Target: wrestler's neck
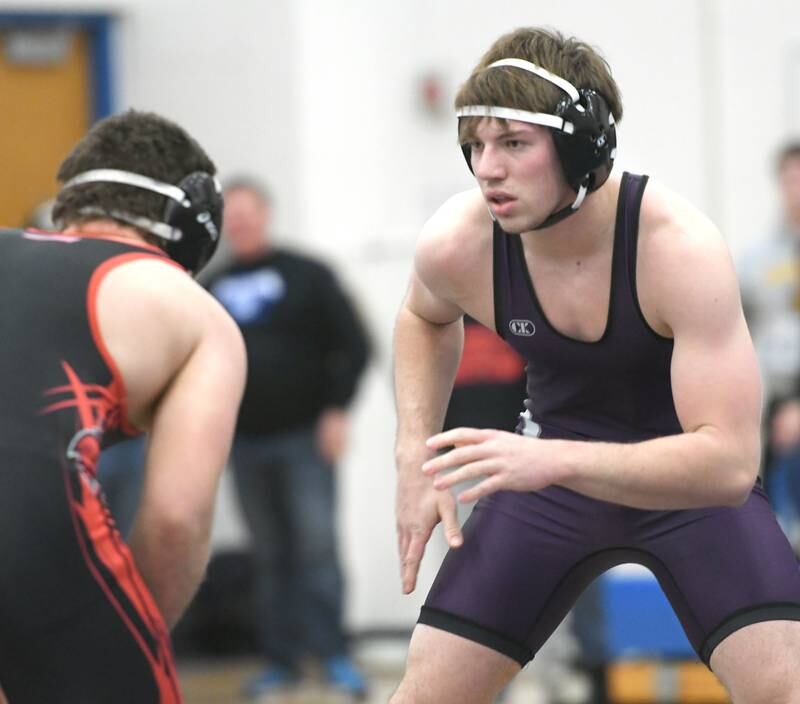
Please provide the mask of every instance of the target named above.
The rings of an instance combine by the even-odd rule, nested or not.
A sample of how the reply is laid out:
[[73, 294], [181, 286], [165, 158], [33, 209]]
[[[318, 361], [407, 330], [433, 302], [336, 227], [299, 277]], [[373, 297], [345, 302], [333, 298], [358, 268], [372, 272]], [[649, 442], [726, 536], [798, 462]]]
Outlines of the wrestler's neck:
[[148, 243], [144, 235], [136, 228], [124, 225], [116, 221], [108, 219], [96, 219], [72, 225], [63, 230], [63, 234], [68, 235], [128, 240], [133, 244]]
[[[620, 183], [619, 178], [611, 177], [602, 187], [588, 195], [578, 211], [552, 226], [539, 230], [522, 233], [526, 250], [539, 256], [554, 258], [587, 256], [607, 250], [613, 243]], [[571, 192], [565, 202], [568, 206], [575, 194]]]

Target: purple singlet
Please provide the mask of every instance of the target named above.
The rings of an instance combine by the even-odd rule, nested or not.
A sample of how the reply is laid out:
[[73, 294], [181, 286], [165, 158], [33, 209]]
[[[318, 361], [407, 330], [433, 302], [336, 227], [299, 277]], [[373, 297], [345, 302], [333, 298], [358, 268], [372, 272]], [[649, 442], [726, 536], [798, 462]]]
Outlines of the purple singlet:
[[[656, 575], [700, 658], [707, 664], [715, 647], [732, 632], [753, 623], [777, 619], [800, 620], [800, 570], [791, 548], [775, 520], [764, 492], [757, 485], [746, 502], [739, 508], [721, 507], [666, 511], [641, 510], [593, 499], [557, 486], [537, 492], [499, 492], [479, 501], [464, 528], [464, 546], [448, 553], [422, 610], [419, 622], [463, 636], [508, 655], [523, 665], [530, 660], [564, 617], [582, 590], [606, 569], [628, 561], [643, 564]], [[524, 258], [520, 236], [506, 234], [495, 224], [494, 241], [495, 320], [498, 333], [528, 360], [528, 401], [518, 431], [547, 438], [634, 442], [682, 432], [672, 398], [670, 367], [673, 342], [651, 330], [639, 308], [635, 280], [639, 211], [647, 178], [625, 173], [621, 183], [614, 242], [608, 321], [604, 335], [596, 342], [582, 342], [554, 330], [541, 309]]]

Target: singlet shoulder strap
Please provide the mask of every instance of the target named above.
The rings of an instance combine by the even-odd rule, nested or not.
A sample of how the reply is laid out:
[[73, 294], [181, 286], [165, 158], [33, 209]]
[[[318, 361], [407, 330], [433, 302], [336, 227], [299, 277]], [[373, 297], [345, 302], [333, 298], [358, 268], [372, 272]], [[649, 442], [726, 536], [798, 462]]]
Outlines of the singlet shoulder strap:
[[507, 234], [495, 220], [493, 226], [493, 280], [494, 302], [495, 330], [501, 338], [505, 338], [506, 323], [512, 307], [512, 289], [515, 278], [514, 270], [516, 258], [513, 249], [513, 238], [518, 236]]
[[627, 277], [635, 293], [636, 265], [640, 213], [643, 196], [648, 180], [648, 175], [638, 175], [625, 172], [622, 179], [619, 206], [617, 216], [617, 235], [626, 250], [624, 259]]

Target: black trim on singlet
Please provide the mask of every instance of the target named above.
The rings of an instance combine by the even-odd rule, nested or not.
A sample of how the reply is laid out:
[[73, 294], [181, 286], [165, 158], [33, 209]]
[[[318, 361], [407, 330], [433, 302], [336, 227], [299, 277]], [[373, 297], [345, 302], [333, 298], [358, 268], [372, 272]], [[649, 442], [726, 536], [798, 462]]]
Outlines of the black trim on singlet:
[[800, 604], [789, 602], [781, 603], [768, 603], [739, 610], [727, 618], [715, 628], [711, 632], [706, 638], [701, 647], [699, 655], [701, 659], [711, 670], [710, 659], [717, 646], [726, 638], [742, 628], [758, 623], [779, 620], [800, 621]]
[[[699, 619], [685, 598], [670, 570], [664, 562], [651, 552], [638, 547], [622, 546], [613, 546], [594, 551], [574, 563], [553, 588], [540, 611], [540, 617], [530, 635], [535, 635], [543, 626], [547, 635], [534, 638], [534, 648], [456, 614], [428, 606], [423, 606], [423, 611], [436, 612], [434, 617], [420, 617], [419, 622], [456, 634], [512, 657], [524, 667], [533, 658], [549, 636], [565, 618], [567, 611], [555, 612], [551, 605], [554, 599], [566, 590], [574, 593], [576, 598], [583, 592], [588, 584], [609, 570], [622, 564], [631, 563], [641, 565], [651, 572], [665, 592], [662, 579], [669, 580], [669, 585], [673, 594], [667, 596], [674, 613], [680, 619], [673, 599], [680, 599], [680, 611], [684, 617], [691, 618], [698, 630], [702, 630]], [[573, 585], [583, 583], [576, 592]], [[509, 517], [516, 518], [513, 514], [506, 513]], [[800, 604], [796, 607], [800, 616]]]
[[499, 270], [499, 259], [501, 248], [497, 246], [496, 238], [507, 236], [500, 227], [497, 221], [493, 221], [493, 229], [492, 233], [493, 241], [492, 247], [493, 257], [493, 291], [494, 313], [495, 319], [494, 324], [495, 330], [502, 340], [506, 338], [501, 327], [502, 322], [505, 318], [500, 294], [501, 288], [498, 284], [500, 283]]
[[566, 334], [556, 328], [548, 318], [537, 295], [530, 270], [525, 259], [524, 247], [520, 235], [510, 235], [510, 245], [513, 249], [515, 254], [523, 264], [523, 275], [528, 292], [540, 318], [551, 332], [559, 338], [569, 343], [575, 343], [581, 345], [597, 345], [606, 341], [612, 329], [614, 321], [615, 298], [617, 287], [615, 272], [615, 268], [618, 264], [619, 247], [623, 244], [623, 238], [615, 227], [610, 274], [610, 283], [606, 322], [602, 335], [597, 340], [582, 340]]
[[[639, 215], [643, 193], [649, 176], [636, 176], [624, 171], [621, 178], [616, 208], [610, 272], [609, 294], [606, 323], [601, 337], [596, 340], [583, 340], [567, 335], [555, 327], [548, 318], [536, 293], [533, 279], [526, 261], [521, 235], [505, 233], [497, 221], [493, 221], [493, 290], [495, 321], [495, 329], [502, 338], [507, 339], [500, 325], [500, 321], [505, 320], [504, 309], [502, 304], [500, 280], [498, 272], [500, 254], [505, 248], [499, 247], [496, 241], [499, 236], [508, 238], [509, 246], [522, 263], [522, 270], [527, 290], [541, 320], [556, 336], [570, 343], [581, 345], [596, 345], [605, 341], [613, 329], [615, 305], [615, 298], [618, 294], [617, 271], [624, 257], [626, 265], [624, 269], [629, 272], [631, 258], [635, 274], [636, 246], [638, 238]], [[634, 207], [628, 209], [626, 200], [629, 188], [629, 183], [633, 180], [638, 181]], [[648, 330], [651, 330], [639, 308], [638, 299], [635, 294], [635, 279], [628, 279], [633, 287], [634, 306], [638, 311]], [[632, 249], [628, 242], [627, 235], [629, 231], [633, 240]], [[630, 224], [630, 229], [626, 229], [626, 224]]]
[[418, 622], [462, 637], [485, 646], [509, 657], [517, 662], [523, 667], [534, 658], [534, 653], [530, 648], [498, 632], [470, 620], [436, 608], [426, 606], [422, 606]]
[[[643, 313], [638, 294], [637, 269], [640, 214], [644, 191], [650, 176], [642, 175], [639, 179], [633, 206], [623, 214], [629, 218], [626, 230], [631, 240], [626, 249], [630, 253], [627, 262], [628, 281], [630, 282], [631, 294], [634, 307], [645, 329], [661, 341], [673, 342], [673, 338], [662, 335], [652, 328]], [[622, 217], [623, 213], [618, 213]]]

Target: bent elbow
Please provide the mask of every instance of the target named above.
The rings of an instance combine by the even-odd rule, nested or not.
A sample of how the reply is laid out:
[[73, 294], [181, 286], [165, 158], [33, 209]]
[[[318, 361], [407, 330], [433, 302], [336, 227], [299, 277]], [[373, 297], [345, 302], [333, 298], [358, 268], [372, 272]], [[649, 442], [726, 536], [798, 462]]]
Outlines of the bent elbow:
[[739, 490], [737, 491], [731, 491], [723, 505], [736, 508], [743, 506], [742, 505], [746, 502], [750, 495], [753, 485], [751, 484], [746, 491]]
[[743, 505], [747, 501], [751, 494], [758, 475], [758, 463], [743, 463], [741, 467], [732, 472], [728, 484], [728, 494], [726, 504], [732, 507], [738, 507]]
[[209, 511], [186, 505], [176, 501], [169, 504], [151, 508], [146, 515], [146, 529], [164, 544], [175, 546], [203, 545], [210, 542], [211, 525], [213, 514]]

